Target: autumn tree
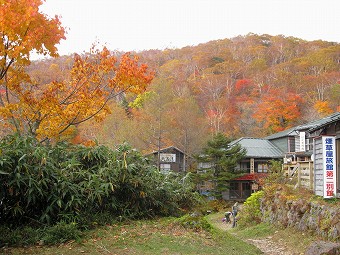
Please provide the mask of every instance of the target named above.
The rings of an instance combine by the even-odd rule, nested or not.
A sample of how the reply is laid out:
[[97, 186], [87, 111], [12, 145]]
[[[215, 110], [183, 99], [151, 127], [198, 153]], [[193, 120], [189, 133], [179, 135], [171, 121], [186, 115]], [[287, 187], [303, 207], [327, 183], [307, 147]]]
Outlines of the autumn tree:
[[261, 128], [265, 133], [262, 135], [270, 134], [284, 130], [289, 128], [293, 126], [301, 115], [301, 103], [303, 102], [302, 98], [298, 95], [290, 92], [286, 92], [281, 89], [272, 89], [266, 94], [262, 96], [261, 101], [257, 108], [254, 112], [253, 116], [259, 124]]
[[5, 105], [1, 110], [4, 116], [13, 120], [15, 130], [20, 133], [21, 132], [29, 133], [41, 140], [48, 138], [57, 138], [62, 134], [69, 132], [73, 132], [72, 127], [90, 119], [94, 118], [100, 121], [110, 112], [108, 105], [108, 101], [122, 94], [129, 92], [138, 94], [145, 90], [147, 85], [151, 82], [153, 75], [147, 69], [147, 65], [138, 65], [138, 57], [132, 56], [128, 53], [121, 56], [120, 60], [112, 53], [108, 49], [104, 48], [103, 50], [94, 50], [85, 56], [75, 55], [74, 64], [70, 74], [70, 78], [61, 82], [54, 82], [47, 84], [23, 83], [18, 82], [17, 86], [13, 87], [11, 91], [13, 94], [13, 103]]
[[330, 106], [328, 102], [329, 101], [318, 101], [314, 104], [314, 108], [318, 113], [321, 117], [324, 117], [329, 115], [334, 112], [333, 111]]
[[0, 44], [0, 79], [2, 83], [7, 73], [11, 73], [8, 78], [15, 73], [23, 72], [22, 67], [30, 64], [30, 55], [35, 51], [39, 54], [54, 56], [57, 56], [57, 50], [56, 46], [60, 41], [61, 39], [65, 39], [65, 32], [57, 16], [52, 19], [45, 15], [39, 12], [39, 6], [44, 2], [41, 0], [0, 0], [0, 32], [2, 40]]
[[330, 97], [331, 101], [333, 104], [336, 111], [340, 111], [340, 80], [331, 87], [330, 93]]
[[70, 72], [73, 66], [74, 60], [74, 55], [69, 55], [67, 56], [60, 56], [56, 58], [47, 58], [39, 60], [32, 61], [30, 65], [26, 68], [29, 75], [34, 82], [40, 84], [47, 84], [51, 82], [56, 81], [60, 82], [68, 78], [69, 78]]
[[[170, 124], [168, 134], [169, 132], [169, 139], [179, 148], [187, 155], [193, 155], [194, 153], [198, 153], [199, 150], [203, 145], [206, 141], [207, 133], [207, 127], [205, 124], [206, 121], [203, 114], [199, 108], [197, 103], [194, 99], [190, 94], [185, 94], [187, 95], [177, 98], [175, 98], [168, 106], [167, 114], [164, 116], [167, 120], [166, 122]], [[185, 156], [183, 164], [185, 170], [187, 167], [187, 159]]]
[[[39, 7], [43, 1], [33, 0], [1, 1], [1, 17], [0, 21], [2, 37], [0, 67], [0, 73], [2, 92], [0, 96], [0, 113], [12, 129], [21, 134], [30, 134], [41, 140], [56, 138], [68, 132], [73, 132], [72, 128], [79, 124], [92, 118], [103, 119], [110, 111], [108, 105], [109, 100], [121, 94], [129, 92], [138, 94], [145, 90], [146, 86], [152, 81], [153, 74], [147, 70], [147, 65], [138, 63], [138, 57], [127, 53], [118, 57], [107, 49], [100, 50], [93, 48], [89, 53], [82, 56], [75, 54], [73, 66], [67, 79], [62, 81], [56, 81], [46, 84], [29, 78], [23, 67], [30, 63], [30, 54], [33, 49], [43, 55], [57, 56], [55, 46], [64, 36], [64, 32], [57, 17], [50, 19], [45, 15], [39, 12]], [[54, 66], [50, 68], [58, 68]]]
[[[319, 110], [325, 111], [328, 104], [328, 110], [337, 110], [336, 93], [332, 93], [334, 84], [339, 80], [339, 44], [333, 42], [313, 41], [309, 42], [299, 38], [281, 35], [274, 36], [268, 35], [257, 35], [251, 33], [245, 36], [239, 36], [231, 39], [217, 40], [191, 47], [164, 51], [163, 61], [159, 66], [159, 74], [165, 79], [170, 79], [181, 89], [188, 85], [202, 111], [206, 113], [212, 132], [223, 132], [231, 136], [262, 136], [269, 132], [272, 127], [276, 130], [283, 129], [300, 121], [309, 121], [318, 115]], [[276, 97], [276, 90], [280, 91], [283, 103], [281, 107], [279, 100], [274, 104], [282, 108], [295, 108], [297, 112], [292, 111], [292, 118], [281, 118], [281, 124], [277, 127], [272, 126], [267, 128], [268, 121], [259, 120], [260, 116], [266, 117], [258, 110], [258, 106], [268, 114], [271, 108], [268, 102]], [[260, 113], [255, 120], [254, 113]], [[182, 97], [178, 92], [174, 97]], [[274, 97], [270, 99], [272, 92]], [[292, 95], [292, 99], [286, 98]], [[288, 107], [289, 102], [293, 104]]]
[[134, 120], [134, 124], [135, 132], [133, 133], [137, 140], [141, 140], [143, 145], [144, 149], [155, 150], [159, 150], [163, 147], [170, 145], [170, 141], [167, 137], [169, 124], [167, 123], [168, 119], [166, 116], [168, 114], [167, 109], [167, 105], [172, 101], [174, 96], [172, 90], [171, 85], [172, 83], [163, 79], [157, 78], [149, 88], [150, 94], [145, 100], [142, 107], [135, 115]]
[[299, 57], [304, 51], [302, 43], [303, 43], [303, 40], [293, 37], [286, 37], [282, 35], [276, 35], [278, 36], [273, 36], [269, 37], [266, 41], [268, 45], [269, 50], [268, 51], [268, 57], [271, 64], [274, 65], [282, 63], [287, 62], [296, 57]]
[[214, 74], [212, 69], [210, 69], [205, 72], [203, 77], [198, 81], [196, 82], [194, 90], [197, 95], [199, 99], [198, 101], [201, 108], [205, 113], [209, 124], [211, 132], [215, 134], [219, 132], [226, 131], [226, 128], [224, 124], [224, 119], [228, 118], [227, 114], [230, 107], [229, 101], [232, 88], [232, 80], [229, 75], [219, 74]]
[[240, 79], [236, 81], [232, 95], [232, 99], [230, 102], [230, 107], [232, 110], [229, 115], [233, 116], [233, 129], [238, 130], [238, 133], [234, 133], [234, 137], [242, 136], [253, 136], [256, 125], [255, 121], [253, 117], [254, 109], [256, 109], [258, 104], [260, 95], [262, 90], [264, 90], [264, 86], [260, 86], [250, 79]]
[[65, 32], [57, 16], [53, 18], [51, 18], [39, 12], [39, 6], [44, 2], [41, 0], [0, 0], [0, 33], [1, 37], [0, 50], [0, 113], [5, 114], [5, 118], [12, 117], [10, 113], [18, 107], [11, 99], [13, 91], [17, 89], [18, 85], [21, 81], [29, 82], [29, 77], [25, 71], [25, 67], [30, 64], [30, 57], [33, 52], [40, 54], [52, 56], [57, 56], [57, 49], [55, 45], [59, 43], [61, 39], [65, 39]]
[[130, 142], [130, 135], [132, 130], [131, 125], [132, 120], [128, 117], [124, 108], [120, 104], [114, 100], [109, 103], [109, 107], [112, 113], [105, 118], [105, 120], [98, 122], [94, 118], [88, 121], [84, 122], [77, 127], [77, 131], [76, 136], [73, 136], [72, 142], [77, 144], [82, 143], [82, 144], [86, 143], [90, 141], [95, 141], [99, 143], [112, 148], [118, 144], [122, 144], [127, 141], [129, 141], [129, 144], [136, 147], [134, 143]]

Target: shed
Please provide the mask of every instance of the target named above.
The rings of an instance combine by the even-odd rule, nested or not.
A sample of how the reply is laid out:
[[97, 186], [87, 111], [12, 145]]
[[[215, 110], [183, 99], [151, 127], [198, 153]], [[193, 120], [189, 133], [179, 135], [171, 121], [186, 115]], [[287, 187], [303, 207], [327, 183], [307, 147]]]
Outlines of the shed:
[[148, 155], [153, 155], [153, 157], [155, 164], [159, 167], [160, 171], [164, 173], [168, 173], [169, 171], [178, 172], [185, 172], [186, 168], [187, 162], [186, 163], [185, 153], [176, 147], [174, 146], [168, 146], [170, 147], [163, 148], [158, 151], [154, 151]]

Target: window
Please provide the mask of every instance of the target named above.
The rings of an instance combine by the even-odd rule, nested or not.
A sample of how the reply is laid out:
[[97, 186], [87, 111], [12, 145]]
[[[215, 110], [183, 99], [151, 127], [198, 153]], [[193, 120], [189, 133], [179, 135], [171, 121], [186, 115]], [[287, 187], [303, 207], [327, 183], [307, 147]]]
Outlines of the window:
[[295, 137], [288, 137], [288, 152], [295, 152]]
[[313, 149], [313, 139], [309, 138], [311, 139], [307, 139], [306, 142], [306, 150], [308, 151], [312, 151]]
[[171, 169], [171, 165], [169, 164], [160, 164], [160, 171], [163, 173], [169, 173], [169, 172]]
[[198, 167], [200, 169], [205, 169], [210, 168], [214, 165], [210, 162], [199, 162]]
[[208, 172], [206, 171], [210, 169], [214, 166], [213, 165], [211, 162], [199, 162], [198, 165], [197, 173], [201, 173], [200, 174]]
[[247, 183], [242, 183], [242, 190], [244, 191], [252, 189], [251, 188], [251, 187], [250, 183], [246, 182]]
[[230, 185], [230, 190], [233, 191], [237, 191], [239, 188], [239, 184], [235, 182], [231, 182]]
[[264, 173], [268, 172], [268, 165], [266, 164], [258, 164], [258, 172], [260, 173]]
[[250, 167], [250, 162], [241, 162], [240, 165], [240, 169], [238, 170], [243, 171], [246, 172], [244, 171], [249, 171]]

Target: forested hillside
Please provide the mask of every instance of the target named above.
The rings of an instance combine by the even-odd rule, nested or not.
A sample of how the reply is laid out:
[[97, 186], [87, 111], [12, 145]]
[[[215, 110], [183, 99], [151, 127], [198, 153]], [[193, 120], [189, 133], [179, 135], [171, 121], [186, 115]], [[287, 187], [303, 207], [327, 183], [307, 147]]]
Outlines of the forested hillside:
[[[140, 57], [140, 62], [145, 63], [155, 72], [155, 77], [145, 93], [137, 96], [123, 94], [110, 105], [112, 113], [102, 122], [89, 121], [79, 125], [73, 136], [74, 143], [93, 140], [112, 146], [127, 141], [135, 147], [145, 152], [173, 144], [188, 154], [196, 153], [213, 133], [222, 132], [233, 138], [244, 136], [262, 137], [340, 110], [340, 44], [326, 41], [307, 41], [293, 37], [249, 34], [229, 39], [219, 40], [179, 49], [153, 50], [131, 53]], [[30, 67], [30, 73], [41, 83], [64, 79], [67, 72], [72, 66], [74, 56], [64, 56], [60, 58], [35, 62]], [[115, 52], [116, 56], [123, 53]]]

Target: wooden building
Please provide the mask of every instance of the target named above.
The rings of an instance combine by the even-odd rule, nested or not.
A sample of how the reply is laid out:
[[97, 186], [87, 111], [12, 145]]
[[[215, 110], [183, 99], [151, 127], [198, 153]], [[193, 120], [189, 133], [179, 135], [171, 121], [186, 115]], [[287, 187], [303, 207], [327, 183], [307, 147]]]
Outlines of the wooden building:
[[242, 172], [246, 173], [242, 176], [231, 181], [229, 191], [225, 193], [223, 197], [228, 200], [246, 199], [253, 192], [261, 188], [261, 178], [264, 178], [268, 169], [268, 164], [270, 160], [280, 159], [284, 162], [282, 166], [286, 177], [296, 181], [297, 186], [304, 187], [313, 190], [314, 194], [327, 198], [334, 197], [340, 197], [340, 111], [326, 117], [273, 134], [262, 139], [252, 138], [242, 138], [235, 141], [231, 144], [239, 144], [246, 149], [247, 153], [246, 157], [241, 161], [236, 170]]
[[244, 159], [240, 161], [236, 168], [236, 172], [244, 173], [243, 175], [230, 181], [230, 189], [223, 194], [223, 198], [227, 200], [244, 200], [250, 196], [254, 192], [261, 189], [261, 180], [267, 176], [269, 165], [270, 160], [279, 160], [283, 158], [283, 152], [279, 149], [273, 144], [269, 141], [265, 139], [253, 138], [241, 138], [234, 141], [230, 144], [231, 146], [239, 144], [246, 150], [246, 155]]
[[166, 173], [171, 172], [169, 171], [178, 172], [185, 172], [188, 166], [188, 159], [183, 151], [182, 151], [176, 147], [172, 146], [164, 148], [163, 148], [158, 151], [154, 151], [149, 155], [152, 155], [154, 160], [155, 165], [157, 165], [161, 172]]
[[308, 132], [309, 128], [314, 125], [306, 124], [291, 128], [281, 132], [279, 132], [265, 138], [268, 140], [283, 152], [283, 169], [284, 173], [287, 178], [292, 178], [297, 177], [297, 181], [299, 186], [305, 187], [311, 189], [313, 188], [313, 151], [313, 141], [309, 137]]
[[340, 111], [323, 118], [314, 121], [265, 137], [277, 147], [284, 152], [284, 157], [283, 168], [287, 177], [292, 178], [296, 178], [298, 186], [300, 186], [311, 189], [317, 195], [327, 198], [335, 196], [339, 197], [340, 188]]
[[[267, 174], [270, 160], [282, 160], [283, 164], [283, 169], [287, 178], [295, 180], [298, 186], [304, 187], [312, 190], [317, 195], [327, 198], [336, 196], [340, 198], [340, 111], [327, 117], [294, 127], [261, 139], [257, 138], [241, 138], [232, 142], [230, 146], [239, 144], [246, 149], [246, 156], [238, 165], [235, 170], [242, 174], [229, 182], [229, 190], [222, 194], [224, 199], [229, 200], [244, 200], [249, 197], [251, 193], [261, 189], [261, 181]], [[175, 147], [171, 146], [152, 153], [155, 163], [164, 174], [170, 171], [179, 172], [185, 172], [189, 167], [188, 158], [182, 151]], [[214, 179], [203, 183], [198, 184], [197, 189], [200, 193], [209, 196], [209, 192], [214, 188]], [[197, 172], [204, 171], [212, 166], [207, 163], [198, 163]]]
[[338, 112], [329, 116], [309, 129], [309, 138], [313, 140], [314, 178], [314, 193], [325, 198], [330, 198], [335, 196], [340, 198], [340, 112]]

